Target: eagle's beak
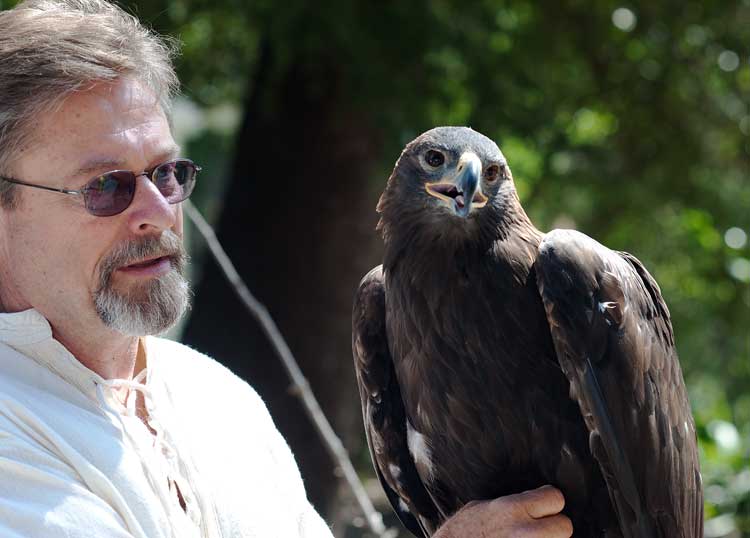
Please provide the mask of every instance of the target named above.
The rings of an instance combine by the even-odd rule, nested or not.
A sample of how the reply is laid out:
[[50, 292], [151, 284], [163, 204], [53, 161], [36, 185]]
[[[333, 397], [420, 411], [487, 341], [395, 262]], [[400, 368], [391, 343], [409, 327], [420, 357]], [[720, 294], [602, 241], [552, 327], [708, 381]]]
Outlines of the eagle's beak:
[[470, 213], [472, 208], [479, 208], [484, 206], [488, 199], [481, 191], [480, 180], [482, 169], [482, 165], [478, 156], [472, 152], [465, 152], [461, 156], [456, 167], [455, 175], [448, 181], [442, 181], [435, 183], [427, 183], [425, 187], [428, 193], [449, 203], [457, 215], [466, 218]]

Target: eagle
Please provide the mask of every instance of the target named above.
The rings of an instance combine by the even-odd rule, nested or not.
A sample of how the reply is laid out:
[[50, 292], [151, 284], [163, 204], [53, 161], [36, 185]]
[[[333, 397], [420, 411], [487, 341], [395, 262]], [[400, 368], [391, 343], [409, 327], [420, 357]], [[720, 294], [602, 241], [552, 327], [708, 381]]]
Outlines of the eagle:
[[522, 209], [507, 160], [492, 140], [467, 127], [437, 127], [422, 134], [404, 148], [377, 206], [384, 243], [383, 263], [364, 276], [354, 296], [352, 348], [368, 444], [377, 476], [401, 522], [417, 537], [432, 535], [446, 519], [470, 501], [490, 499], [550, 484], [563, 491], [576, 538], [697, 538], [703, 534], [703, 501], [695, 427], [678, 359], [669, 312], [656, 282], [636, 256], [609, 249], [577, 230], [538, 231]]

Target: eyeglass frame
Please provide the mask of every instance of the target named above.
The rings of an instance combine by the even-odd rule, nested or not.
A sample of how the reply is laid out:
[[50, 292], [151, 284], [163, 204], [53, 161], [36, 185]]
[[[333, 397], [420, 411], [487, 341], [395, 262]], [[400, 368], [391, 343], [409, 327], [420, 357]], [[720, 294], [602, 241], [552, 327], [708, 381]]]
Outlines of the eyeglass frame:
[[[84, 183], [84, 186], [78, 189], [59, 188], [31, 183], [11, 177], [0, 176], [0, 180], [13, 184], [31, 187], [58, 193], [81, 196], [84, 200], [84, 206], [87, 204], [85, 199], [87, 190], [86, 186], [97, 178], [114, 173], [123, 172], [132, 174], [137, 181], [137, 177], [146, 176], [151, 182], [155, 184], [153, 175], [159, 167], [178, 161], [188, 161], [195, 169], [196, 174], [202, 170], [201, 166], [195, 164], [192, 160], [184, 158], [176, 158], [158, 164], [137, 174], [130, 170], [114, 170], [108, 171], [93, 177]], [[109, 216], [114, 216], [123, 212], [132, 204], [132, 198], [126, 207], [120, 211]], [[172, 205], [179, 203], [189, 198], [191, 193], [181, 200], [174, 202], [168, 202]], [[86, 207], [87, 212], [95, 216], [101, 217], [101, 215], [95, 215]], [[133, 195], [135, 197], [135, 186]]]

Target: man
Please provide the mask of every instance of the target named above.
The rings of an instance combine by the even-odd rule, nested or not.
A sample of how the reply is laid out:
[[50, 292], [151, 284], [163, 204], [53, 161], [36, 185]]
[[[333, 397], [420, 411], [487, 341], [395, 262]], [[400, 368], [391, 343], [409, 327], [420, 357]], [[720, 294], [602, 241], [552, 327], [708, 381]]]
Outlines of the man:
[[[329, 529], [308, 503], [294, 459], [255, 391], [216, 362], [182, 345], [154, 337], [174, 324], [187, 307], [189, 292], [184, 276], [181, 203], [191, 192], [200, 168], [181, 156], [167, 122], [168, 103], [177, 85], [167, 45], [118, 8], [102, 0], [29, 0], [0, 15], [0, 212], [0, 536], [53, 537], [242, 537], [331, 537]], [[558, 490], [546, 488], [468, 506], [439, 529], [438, 537], [487, 536], [570, 537], [570, 520], [559, 514], [564, 502]]]

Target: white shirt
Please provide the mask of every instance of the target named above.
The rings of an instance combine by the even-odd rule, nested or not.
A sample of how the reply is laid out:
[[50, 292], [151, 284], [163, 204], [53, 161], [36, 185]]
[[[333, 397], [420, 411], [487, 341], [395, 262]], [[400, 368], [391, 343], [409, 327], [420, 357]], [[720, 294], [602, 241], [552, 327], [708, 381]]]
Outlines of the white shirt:
[[[0, 315], [0, 538], [106, 537], [110, 538], [331, 537], [331, 532], [309, 503], [292, 453], [275, 427], [265, 405], [252, 388], [215, 361], [180, 344], [151, 336], [144, 339], [148, 368], [132, 381], [107, 381], [81, 364], [53, 336], [48, 322], [35, 310]], [[134, 394], [143, 392], [152, 433], [134, 413]], [[115, 389], [124, 384], [130, 387], [128, 403], [119, 402]]]

